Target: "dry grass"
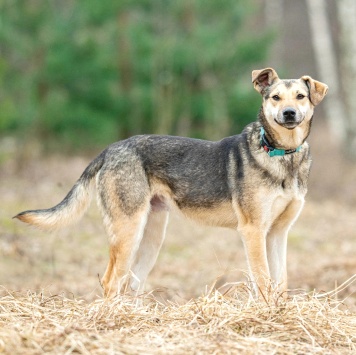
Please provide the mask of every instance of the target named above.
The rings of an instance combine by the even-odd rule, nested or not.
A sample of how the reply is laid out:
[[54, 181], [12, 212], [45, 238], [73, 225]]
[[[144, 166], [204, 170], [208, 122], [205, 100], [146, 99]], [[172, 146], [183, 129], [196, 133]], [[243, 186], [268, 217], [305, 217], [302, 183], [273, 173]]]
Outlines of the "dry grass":
[[139, 305], [132, 299], [122, 296], [112, 301], [100, 299], [90, 303], [76, 299], [70, 299], [57, 295], [50, 296], [42, 294], [29, 293], [25, 295], [9, 293], [0, 299], [0, 351], [9, 354], [39, 354], [43, 353], [62, 354], [121, 354], [237, 354], [350, 354], [356, 352], [356, 314], [349, 311], [343, 303], [330, 297], [304, 293], [294, 296], [287, 301], [280, 297], [269, 304], [254, 301], [245, 285], [241, 283], [230, 288], [229, 292], [221, 294], [217, 289], [181, 305], [172, 303], [167, 305], [161, 304], [150, 295], [146, 295], [145, 306]]

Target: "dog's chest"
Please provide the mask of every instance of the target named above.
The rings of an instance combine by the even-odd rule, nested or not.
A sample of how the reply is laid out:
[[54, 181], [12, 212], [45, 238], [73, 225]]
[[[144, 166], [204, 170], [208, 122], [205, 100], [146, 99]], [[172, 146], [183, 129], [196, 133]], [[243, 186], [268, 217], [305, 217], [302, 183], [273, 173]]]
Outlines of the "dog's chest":
[[293, 157], [276, 159], [271, 161], [270, 157], [267, 158], [265, 167], [268, 167], [267, 173], [260, 175], [260, 186], [262, 193], [258, 193], [258, 198], [263, 207], [263, 211], [261, 211], [263, 218], [267, 224], [272, 223], [278, 218], [287, 210], [289, 206], [295, 203], [302, 206], [307, 189], [307, 181], [310, 165], [310, 160], [305, 160], [301, 159], [300, 161]]
[[273, 190], [283, 191], [283, 195], [290, 197], [301, 194], [305, 195], [307, 187], [307, 181], [309, 173], [311, 161], [310, 159], [303, 159], [303, 157], [290, 155], [292, 156], [283, 157], [271, 160], [270, 157], [263, 159], [265, 164], [263, 165], [267, 173], [262, 175], [268, 175], [268, 180]]
[[270, 221], [272, 222], [276, 220], [288, 207], [290, 205], [296, 202], [303, 203], [304, 199], [304, 194], [301, 193], [300, 190], [289, 190], [285, 191], [276, 191], [276, 193], [271, 195], [270, 202], [270, 214], [271, 212]]

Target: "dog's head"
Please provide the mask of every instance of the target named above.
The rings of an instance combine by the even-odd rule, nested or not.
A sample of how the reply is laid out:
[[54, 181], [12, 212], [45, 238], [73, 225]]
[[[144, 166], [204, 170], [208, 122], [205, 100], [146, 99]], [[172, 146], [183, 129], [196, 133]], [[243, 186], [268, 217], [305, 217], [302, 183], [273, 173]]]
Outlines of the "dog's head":
[[313, 115], [314, 107], [322, 101], [328, 90], [327, 85], [313, 79], [309, 76], [303, 76], [299, 79], [281, 80], [274, 69], [270, 68], [266, 68], [261, 70], [254, 70], [252, 73], [252, 81], [256, 90], [263, 96], [263, 113], [269, 124], [272, 128], [277, 129], [281, 127], [291, 130], [301, 125], [310, 121]]

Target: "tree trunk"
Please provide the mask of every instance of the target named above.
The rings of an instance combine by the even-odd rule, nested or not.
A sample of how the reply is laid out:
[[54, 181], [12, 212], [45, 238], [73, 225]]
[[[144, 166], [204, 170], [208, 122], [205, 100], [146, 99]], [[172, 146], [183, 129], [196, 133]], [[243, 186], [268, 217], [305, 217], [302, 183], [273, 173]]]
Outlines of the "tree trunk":
[[338, 17], [340, 28], [340, 34], [341, 54], [340, 59], [342, 79], [343, 79], [344, 97], [347, 114], [347, 129], [345, 146], [346, 152], [353, 160], [356, 160], [356, 87], [355, 83], [356, 73], [356, 0], [338, 0], [336, 4], [338, 12]]
[[[338, 72], [337, 60], [333, 46], [332, 37], [327, 15], [325, 0], [306, 0], [308, 11], [311, 34], [311, 38], [316, 60], [317, 68], [319, 72], [320, 80], [328, 84], [329, 88], [329, 92], [324, 104], [326, 108], [326, 117], [334, 139], [339, 143], [344, 144], [347, 136], [347, 119], [344, 105], [341, 98], [341, 87]], [[350, 0], [352, 3], [354, 0]]]

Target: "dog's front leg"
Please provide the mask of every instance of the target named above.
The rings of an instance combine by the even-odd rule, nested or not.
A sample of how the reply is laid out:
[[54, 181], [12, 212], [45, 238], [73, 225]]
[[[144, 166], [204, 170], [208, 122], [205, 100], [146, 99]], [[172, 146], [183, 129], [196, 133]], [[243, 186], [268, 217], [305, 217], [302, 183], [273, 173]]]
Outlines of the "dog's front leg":
[[239, 228], [242, 235], [242, 239], [244, 244], [251, 280], [253, 283], [253, 287], [256, 295], [263, 298], [268, 299], [269, 288], [270, 284], [270, 275], [267, 256], [266, 245], [266, 232], [260, 227], [252, 225], [247, 225], [242, 228]]
[[278, 287], [279, 291], [283, 293], [287, 290], [287, 250], [287, 241], [290, 228], [299, 215], [304, 203], [304, 199], [295, 199], [290, 203], [279, 217], [275, 221], [269, 231], [267, 237], [267, 252], [268, 262], [272, 280], [276, 287]]
[[272, 226], [272, 227], [268, 234], [267, 239], [267, 252], [269, 268], [270, 268], [271, 278], [274, 288], [277, 288], [280, 292], [284, 293], [287, 289], [287, 270], [286, 259], [287, 249], [288, 227], [277, 225]]

